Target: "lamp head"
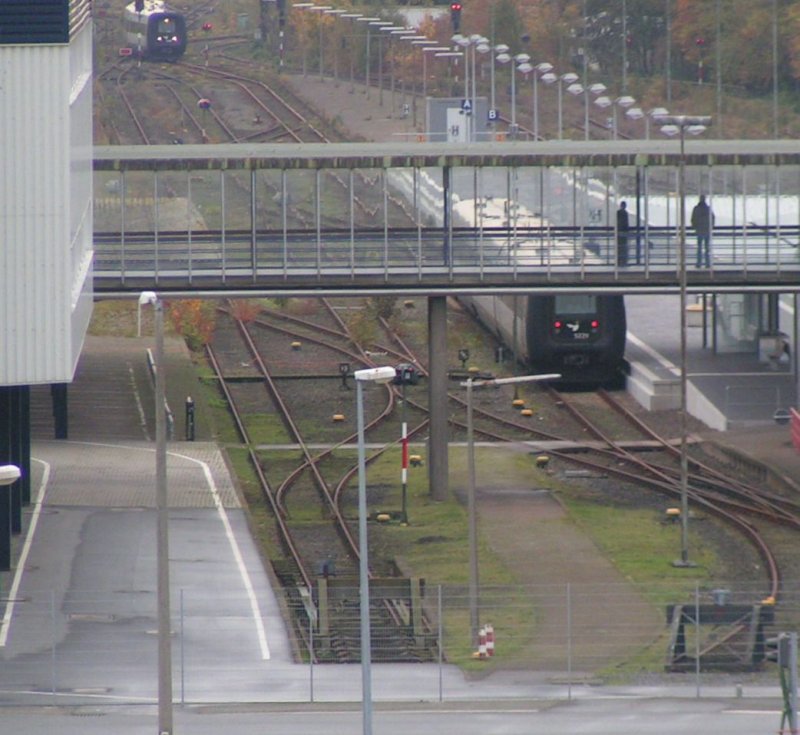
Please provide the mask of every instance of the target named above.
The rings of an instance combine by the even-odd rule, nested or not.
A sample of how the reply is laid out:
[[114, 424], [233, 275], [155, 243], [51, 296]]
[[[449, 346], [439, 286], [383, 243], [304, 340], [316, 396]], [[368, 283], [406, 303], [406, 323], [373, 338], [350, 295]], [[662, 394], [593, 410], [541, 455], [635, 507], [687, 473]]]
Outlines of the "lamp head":
[[385, 383], [389, 382], [395, 378], [396, 372], [395, 368], [391, 366], [383, 366], [381, 367], [367, 368], [355, 371], [353, 374], [357, 381], [370, 382]]
[[156, 304], [158, 299], [157, 294], [153, 291], [142, 291], [139, 297], [138, 302], [140, 306], [148, 304]]
[[0, 465], [0, 486], [12, 485], [20, 476], [20, 469], [14, 465]]

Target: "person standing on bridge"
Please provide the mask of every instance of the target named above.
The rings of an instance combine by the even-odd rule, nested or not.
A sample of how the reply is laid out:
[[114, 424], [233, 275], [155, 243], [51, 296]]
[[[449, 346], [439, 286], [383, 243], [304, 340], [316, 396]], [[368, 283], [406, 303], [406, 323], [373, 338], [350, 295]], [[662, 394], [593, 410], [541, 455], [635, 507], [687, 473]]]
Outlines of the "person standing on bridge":
[[619, 267], [625, 267], [628, 263], [628, 245], [629, 223], [629, 215], [626, 202], [622, 200], [616, 214], [617, 240], [617, 263]]
[[696, 267], [710, 267], [710, 237], [714, 222], [714, 215], [710, 207], [706, 202], [705, 195], [700, 195], [698, 202], [692, 210], [691, 219], [691, 224], [696, 233], [697, 241]]

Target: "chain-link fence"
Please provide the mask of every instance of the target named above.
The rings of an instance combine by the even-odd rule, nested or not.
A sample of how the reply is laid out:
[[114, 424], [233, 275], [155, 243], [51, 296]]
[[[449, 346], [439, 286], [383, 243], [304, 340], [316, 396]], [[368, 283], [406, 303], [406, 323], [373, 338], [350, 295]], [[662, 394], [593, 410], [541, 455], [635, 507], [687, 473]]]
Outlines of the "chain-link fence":
[[[565, 584], [533, 587], [481, 586], [477, 597], [465, 586], [433, 585], [415, 581], [375, 581], [371, 584], [371, 658], [377, 682], [376, 696], [389, 699], [443, 700], [473, 695], [480, 679], [472, 674], [513, 670], [517, 684], [502, 690], [501, 697], [531, 696], [534, 686], [539, 697], [547, 686], [555, 697], [568, 696], [573, 685], [672, 683], [700, 688], [722, 680], [776, 686], [778, 676], [770, 659], [778, 631], [796, 631], [800, 623], [800, 590], [784, 590], [774, 605], [761, 588], [725, 583], [688, 586], [679, 598], [664, 589], [633, 590], [630, 585]], [[173, 593], [171, 645], [174, 701], [184, 703], [200, 702], [345, 700], [359, 701], [361, 647], [358, 585], [332, 579], [307, 594], [280, 596], [281, 615], [255, 615], [251, 599]], [[121, 590], [113, 599], [76, 599], [52, 590], [8, 600], [0, 634], [0, 690], [7, 701], [82, 702], [91, 697], [125, 703], [152, 702], [156, 695], [157, 648], [156, 601], [152, 591]], [[500, 692], [489, 687], [482, 696]]]

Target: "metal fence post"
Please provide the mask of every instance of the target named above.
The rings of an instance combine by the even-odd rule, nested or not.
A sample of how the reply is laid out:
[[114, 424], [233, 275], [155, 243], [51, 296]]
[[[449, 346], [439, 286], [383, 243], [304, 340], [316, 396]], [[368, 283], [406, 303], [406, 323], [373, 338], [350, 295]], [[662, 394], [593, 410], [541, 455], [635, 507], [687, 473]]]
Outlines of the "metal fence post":
[[180, 629], [180, 669], [181, 675], [181, 705], [185, 705], [185, 642], [184, 627], [185, 623], [184, 602], [184, 589], [180, 589], [179, 596], [180, 620], [179, 631]]
[[309, 622], [309, 692], [310, 702], [314, 703], [314, 644], [314, 622], [312, 617], [310, 614], [308, 618]]
[[701, 696], [700, 665], [700, 636], [701, 632], [700, 625], [700, 598], [699, 583], [696, 582], [695, 589], [695, 628], [696, 632], [695, 649], [696, 662], [695, 666], [696, 684], [696, 696], [699, 700]]
[[439, 702], [443, 702], [443, 617], [442, 594], [442, 586], [440, 583], [437, 588], [438, 594], [437, 606], [438, 608], [438, 627], [437, 631], [438, 641], [438, 688]]
[[51, 629], [51, 692], [54, 698], [56, 697], [57, 686], [56, 685], [57, 674], [56, 647], [56, 611], [55, 590], [51, 590], [50, 601]]
[[566, 616], [567, 638], [567, 675], [568, 697], [568, 701], [571, 701], [572, 687], [572, 625], [571, 592], [571, 583], [566, 583]]
[[789, 634], [789, 680], [790, 684], [789, 689], [789, 718], [790, 732], [794, 733], [798, 733], [798, 697], [797, 693], [798, 685], [798, 635], [796, 631]]

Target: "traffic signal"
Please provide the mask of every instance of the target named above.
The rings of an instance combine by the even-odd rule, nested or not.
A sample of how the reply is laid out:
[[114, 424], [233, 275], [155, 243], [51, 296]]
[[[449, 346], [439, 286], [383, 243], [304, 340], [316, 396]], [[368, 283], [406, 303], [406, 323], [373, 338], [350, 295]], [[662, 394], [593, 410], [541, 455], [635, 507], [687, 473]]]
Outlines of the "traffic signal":
[[396, 374], [392, 381], [393, 385], [416, 385], [419, 380], [419, 376], [415, 366], [409, 363], [400, 363], [395, 367]]
[[450, 3], [452, 29], [454, 33], [458, 33], [460, 30], [462, 3], [457, 1]]

